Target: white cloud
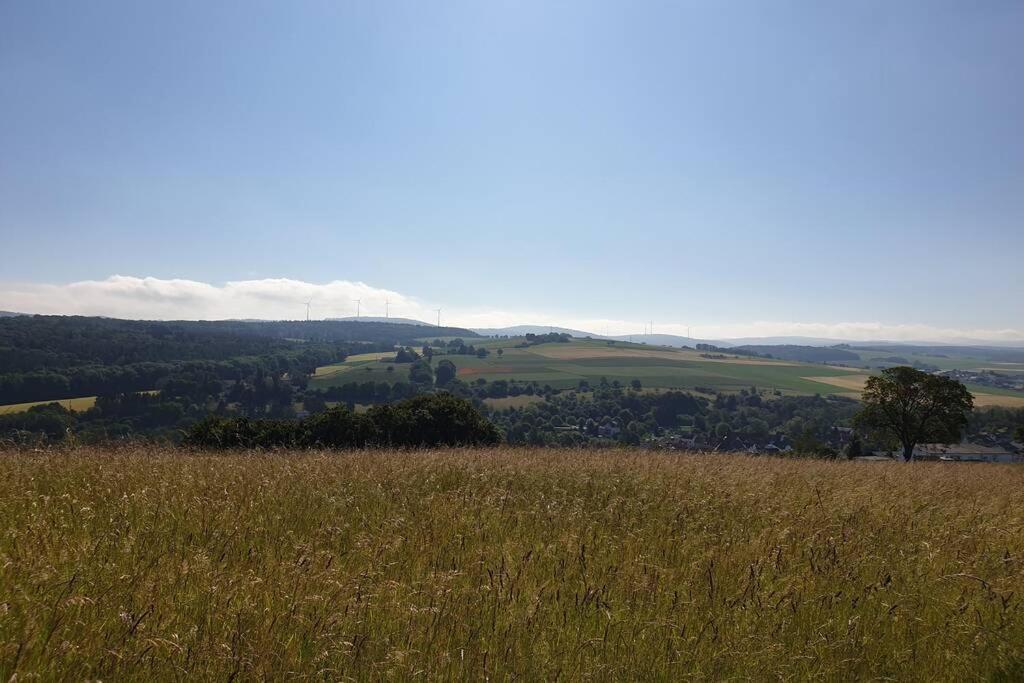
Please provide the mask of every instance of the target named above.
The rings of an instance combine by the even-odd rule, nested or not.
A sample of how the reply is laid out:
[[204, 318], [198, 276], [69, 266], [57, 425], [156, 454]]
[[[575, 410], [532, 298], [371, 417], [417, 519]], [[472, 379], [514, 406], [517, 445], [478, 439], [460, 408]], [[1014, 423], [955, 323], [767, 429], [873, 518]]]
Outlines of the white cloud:
[[349, 316], [356, 313], [356, 299], [360, 299], [363, 315], [383, 315], [386, 301], [390, 301], [392, 316], [407, 315], [406, 311], [420, 313], [424, 308], [412, 299], [399, 293], [358, 282], [340, 281], [318, 284], [283, 278], [226, 282], [223, 286], [181, 279], [142, 278], [116, 275], [104, 280], [89, 280], [60, 285], [40, 284], [22, 284], [0, 285], [0, 308], [22, 312], [56, 314], [102, 315], [123, 318], [152, 319], [217, 319], [238, 318], [299, 319], [305, 317], [305, 301], [311, 301], [311, 314], [317, 318]]
[[[390, 301], [390, 315], [434, 322], [438, 304], [364, 283], [340, 280], [319, 284], [284, 278], [237, 281], [216, 285], [189, 280], [115, 275], [104, 280], [91, 280], [62, 284], [0, 283], [0, 309], [31, 313], [96, 315], [140, 319], [226, 319], [231, 318], [300, 319], [305, 316], [305, 302], [310, 300], [313, 318], [342, 317], [355, 315], [355, 299], [360, 299], [363, 316], [384, 316], [385, 302]], [[773, 336], [803, 336], [835, 339], [958, 342], [977, 340], [1024, 343], [1024, 329], [965, 329], [917, 324], [892, 325], [875, 322], [818, 323], [770, 321], [724, 324], [694, 321], [689, 329], [686, 324], [655, 321], [655, 333], [686, 335], [688, 330], [694, 337], [709, 339]], [[500, 327], [519, 324], [563, 326], [607, 335], [640, 334], [645, 323], [620, 319], [596, 319], [561, 317], [550, 313], [472, 308], [444, 307], [441, 323], [466, 327]]]

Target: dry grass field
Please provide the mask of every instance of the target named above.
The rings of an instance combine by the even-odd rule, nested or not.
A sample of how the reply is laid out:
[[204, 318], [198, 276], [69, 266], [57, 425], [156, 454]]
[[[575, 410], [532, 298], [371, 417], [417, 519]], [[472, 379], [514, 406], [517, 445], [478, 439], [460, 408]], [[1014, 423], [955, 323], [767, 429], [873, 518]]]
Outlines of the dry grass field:
[[1024, 396], [1012, 396], [997, 394], [990, 394], [977, 392], [973, 392], [975, 406], [979, 407], [1000, 406], [1014, 408], [1020, 408], [1024, 407]]
[[0, 415], [24, 412], [35, 406], [44, 405], [52, 403], [58, 403], [69, 410], [78, 411], [83, 411], [87, 410], [95, 405], [96, 399], [95, 395], [88, 397], [84, 397], [46, 401], [40, 401], [16, 404], [0, 405]]
[[701, 455], [506, 449], [403, 452], [195, 454], [137, 447], [128, 451], [0, 452], [0, 678], [59, 680], [283, 679], [627, 679], [1020, 680], [1024, 672], [1024, 468], [1009, 466], [829, 462]]
[[[862, 374], [850, 376], [812, 376], [803, 378], [809, 380], [853, 390], [850, 394], [839, 394], [858, 399], [869, 376]], [[972, 391], [975, 406], [980, 407], [1000, 406], [1013, 408], [1024, 407], [1024, 396], [1016, 396], [1001, 394], [994, 394]]]

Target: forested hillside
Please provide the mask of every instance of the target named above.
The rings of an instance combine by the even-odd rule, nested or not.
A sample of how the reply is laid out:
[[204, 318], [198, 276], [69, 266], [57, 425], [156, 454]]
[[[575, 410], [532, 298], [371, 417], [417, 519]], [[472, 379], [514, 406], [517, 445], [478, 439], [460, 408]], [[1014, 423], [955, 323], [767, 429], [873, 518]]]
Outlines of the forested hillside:
[[342, 360], [349, 354], [392, 349], [396, 343], [412, 343], [416, 338], [428, 335], [477, 336], [468, 330], [382, 323], [338, 322], [178, 321], [137, 321], [92, 317], [20, 316], [0, 319], [0, 404], [25, 402], [150, 390], [172, 375], [199, 373], [217, 380], [241, 380], [261, 369], [275, 375], [313, 372], [317, 366]]
[[861, 358], [852, 351], [834, 347], [825, 347], [801, 345], [745, 345], [729, 348], [730, 352], [735, 353], [746, 352], [769, 358], [803, 362], [815, 362], [856, 361]]

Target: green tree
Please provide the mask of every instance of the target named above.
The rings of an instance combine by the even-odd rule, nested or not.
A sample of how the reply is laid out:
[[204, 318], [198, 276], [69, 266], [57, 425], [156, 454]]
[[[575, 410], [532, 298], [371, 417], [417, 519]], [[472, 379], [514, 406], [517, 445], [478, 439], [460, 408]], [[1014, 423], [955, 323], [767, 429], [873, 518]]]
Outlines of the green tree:
[[634, 390], [638, 391], [642, 388], [642, 384], [640, 380], [638, 379], [633, 379], [630, 384], [631, 388]]
[[454, 363], [447, 359], [442, 359], [438, 364], [435, 371], [435, 381], [438, 386], [444, 386], [456, 378], [457, 369]]
[[863, 447], [860, 438], [856, 435], [854, 435], [846, 446], [844, 453], [848, 460], [863, 456]]
[[896, 441], [902, 446], [904, 461], [912, 461], [915, 446], [920, 443], [957, 443], [973, 406], [973, 398], [964, 385], [953, 379], [920, 371], [905, 365], [884, 369], [880, 375], [869, 378], [862, 395], [863, 408], [855, 417], [855, 424], [861, 429], [890, 441]]
[[429, 363], [423, 360], [418, 360], [412, 364], [409, 370], [409, 380], [411, 384], [431, 385], [434, 381], [434, 374], [433, 369]]

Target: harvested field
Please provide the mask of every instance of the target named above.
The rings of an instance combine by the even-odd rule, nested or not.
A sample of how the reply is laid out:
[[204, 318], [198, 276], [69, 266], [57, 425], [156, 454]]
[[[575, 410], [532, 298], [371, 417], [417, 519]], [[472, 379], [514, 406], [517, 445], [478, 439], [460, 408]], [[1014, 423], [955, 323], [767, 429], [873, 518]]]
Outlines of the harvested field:
[[0, 405], [0, 415], [23, 412], [35, 406], [57, 403], [69, 410], [76, 411], [84, 411], [92, 408], [96, 401], [96, 396], [94, 396], [43, 401], [14, 404]]
[[[1002, 406], [1007, 407], [1024, 407], [1024, 396], [1017, 396], [979, 392], [972, 389], [976, 407]], [[804, 378], [805, 379], [854, 390], [859, 393], [852, 395], [856, 398], [863, 389], [868, 376], [864, 375], [844, 377], [842, 376], [834, 377], [813, 376]]]
[[804, 379], [840, 387], [858, 392], [862, 391], [869, 375], [854, 375], [849, 376], [814, 376], [804, 377]]
[[1024, 407], [1024, 396], [1013, 396], [973, 392], [976, 407], [999, 406], [1015, 408], [1018, 407]]

